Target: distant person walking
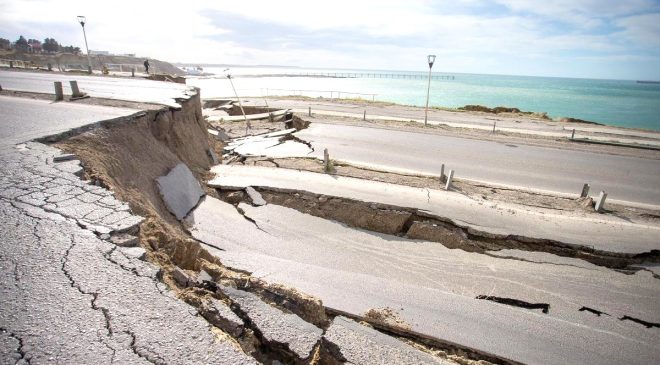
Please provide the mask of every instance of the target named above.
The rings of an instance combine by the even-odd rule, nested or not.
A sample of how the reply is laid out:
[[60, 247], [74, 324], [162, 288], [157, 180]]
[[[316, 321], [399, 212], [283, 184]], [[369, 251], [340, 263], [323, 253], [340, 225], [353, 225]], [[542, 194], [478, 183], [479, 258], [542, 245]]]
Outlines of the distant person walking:
[[145, 60], [144, 62], [145, 72], [148, 73], [149, 73], [149, 67], [150, 65], [148, 60]]

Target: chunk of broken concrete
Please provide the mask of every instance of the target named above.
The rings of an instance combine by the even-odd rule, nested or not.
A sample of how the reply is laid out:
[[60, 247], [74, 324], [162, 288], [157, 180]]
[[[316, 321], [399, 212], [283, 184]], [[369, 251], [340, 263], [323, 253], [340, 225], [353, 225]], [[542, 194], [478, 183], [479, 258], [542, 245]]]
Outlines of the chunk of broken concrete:
[[195, 282], [187, 273], [180, 268], [179, 267], [175, 267], [175, 268], [172, 272], [172, 276], [177, 283], [181, 286], [186, 287], [193, 286]]
[[182, 220], [198, 203], [204, 193], [199, 183], [190, 170], [185, 164], [181, 163], [176, 166], [166, 175], [156, 179], [159, 190], [167, 208], [178, 220]]
[[217, 285], [213, 280], [213, 279], [206, 271], [202, 270], [201, 270], [197, 276], [196, 282], [196, 286], [199, 287], [206, 289], [210, 291], [215, 292], [217, 289]]
[[123, 247], [125, 248], [120, 248], [121, 252], [125, 255], [130, 258], [133, 258], [144, 261], [144, 260], [146, 256], [146, 251], [144, 248], [140, 247]]
[[122, 247], [134, 247], [138, 246], [139, 241], [138, 237], [132, 235], [126, 234], [117, 234], [110, 237], [110, 242], [111, 242], [116, 245]]
[[339, 354], [331, 354], [336, 358], [345, 359], [347, 363], [369, 365], [392, 364], [412, 365], [425, 364], [444, 364], [448, 365], [453, 363], [433, 356], [417, 349], [395, 338], [363, 325], [345, 317], [337, 316], [324, 335], [325, 340], [335, 345], [330, 347], [331, 351], [339, 351]]
[[254, 294], [229, 287], [221, 286], [219, 289], [227, 295], [234, 304], [249, 318], [252, 323], [261, 333], [265, 341], [275, 346], [280, 346], [289, 351], [295, 356], [302, 360], [306, 360], [310, 357], [315, 346], [321, 338], [323, 331], [319, 328], [310, 323], [306, 322], [295, 314], [287, 313], [264, 302], [260, 298]]
[[267, 203], [263, 198], [260, 193], [250, 186], [248, 186], [245, 190], [251, 200], [253, 205], [258, 206], [262, 206], [267, 204]]
[[199, 312], [208, 322], [235, 337], [240, 336], [244, 330], [244, 321], [234, 313], [227, 304], [217, 299], [211, 298], [211, 299], [204, 301], [199, 308]]
[[73, 154], [63, 154], [59, 155], [53, 156], [53, 162], [59, 162], [70, 161], [76, 159], [76, 156]]

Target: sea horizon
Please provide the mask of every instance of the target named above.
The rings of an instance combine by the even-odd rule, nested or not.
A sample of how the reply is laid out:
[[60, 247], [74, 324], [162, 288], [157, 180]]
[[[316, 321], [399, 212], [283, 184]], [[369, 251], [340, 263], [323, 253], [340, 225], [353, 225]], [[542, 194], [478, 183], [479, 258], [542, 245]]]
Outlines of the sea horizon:
[[[655, 131], [660, 131], [660, 84], [637, 82], [653, 80], [627, 80], [537, 76], [461, 73], [434, 71], [433, 76], [453, 76], [453, 79], [432, 79], [429, 106], [454, 109], [468, 105], [483, 105], [491, 108], [501, 106], [518, 108], [522, 111], [545, 113], [553, 119], [566, 118], [575, 118], [607, 125]], [[231, 87], [224, 77], [227, 72], [234, 77], [234, 84], [239, 95], [254, 97], [294, 95], [330, 98], [339, 96], [369, 100], [391, 102], [404, 105], [425, 106], [428, 71], [327, 68], [307, 68], [291, 66], [237, 66], [225, 65], [220, 67], [201, 66], [209, 76], [187, 78], [190, 85], [201, 87], [206, 97], [217, 97], [234, 96]], [[415, 78], [331, 77], [307, 77], [306, 73], [345, 74], [354, 73], [408, 75]]]
[[[267, 68], [288, 69], [321, 70], [354, 71], [373, 71], [384, 72], [407, 73], [419, 73], [428, 74], [428, 70], [410, 70], [359, 68], [333, 67], [313, 67], [289, 65], [255, 65], [233, 64], [198, 63], [180, 62], [172, 62], [172, 64], [178, 67], [226, 68], [246, 68], [250, 69]], [[631, 81], [636, 82], [640, 81], [660, 83], [660, 79], [646, 78], [635, 79], [615, 78], [584, 77], [574, 76], [538, 75], [495, 73], [485, 73], [467, 72], [449, 71], [432, 69], [432, 74], [437, 75], [447, 74], [448, 75], [470, 75], [493, 76], [528, 77], [541, 78], [553, 78], [564, 79], [587, 80], [612, 81]]]

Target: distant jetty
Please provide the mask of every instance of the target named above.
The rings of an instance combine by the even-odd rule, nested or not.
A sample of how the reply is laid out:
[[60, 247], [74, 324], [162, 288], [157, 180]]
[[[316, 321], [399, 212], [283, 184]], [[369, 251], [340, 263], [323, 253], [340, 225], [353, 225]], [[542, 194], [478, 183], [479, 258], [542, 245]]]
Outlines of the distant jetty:
[[638, 80], [635, 82], [642, 84], [660, 84], [660, 81], [656, 81], [642, 80]]

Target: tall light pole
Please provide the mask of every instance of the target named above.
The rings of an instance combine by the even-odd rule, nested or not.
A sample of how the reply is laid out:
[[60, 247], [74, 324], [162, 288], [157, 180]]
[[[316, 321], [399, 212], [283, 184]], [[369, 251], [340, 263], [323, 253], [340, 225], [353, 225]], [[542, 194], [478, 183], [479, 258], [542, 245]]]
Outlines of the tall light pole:
[[427, 56], [429, 67], [429, 74], [428, 79], [427, 96], [426, 101], [425, 114], [424, 125], [427, 126], [428, 115], [428, 111], [429, 99], [430, 91], [431, 75], [432, 77], [431, 70], [433, 65], [436, 57], [435, 55], [429, 55]]
[[92, 66], [91, 57], [89, 51], [88, 46], [85, 29], [86, 17], [84, 16], [77, 16], [77, 18], [82, 27], [85, 43], [87, 55], [88, 63], [88, 71], [91, 75], [92, 71]]
[[[237, 97], [238, 102], [243, 116], [246, 123], [246, 137], [248, 133], [248, 131], [250, 128], [250, 124], [247, 119], [246, 115], [243, 108], [241, 100], [234, 86], [232, 79], [231, 74], [226, 74], [227, 79], [229, 80], [236, 97]], [[226, 69], [222, 72], [230, 70]]]

